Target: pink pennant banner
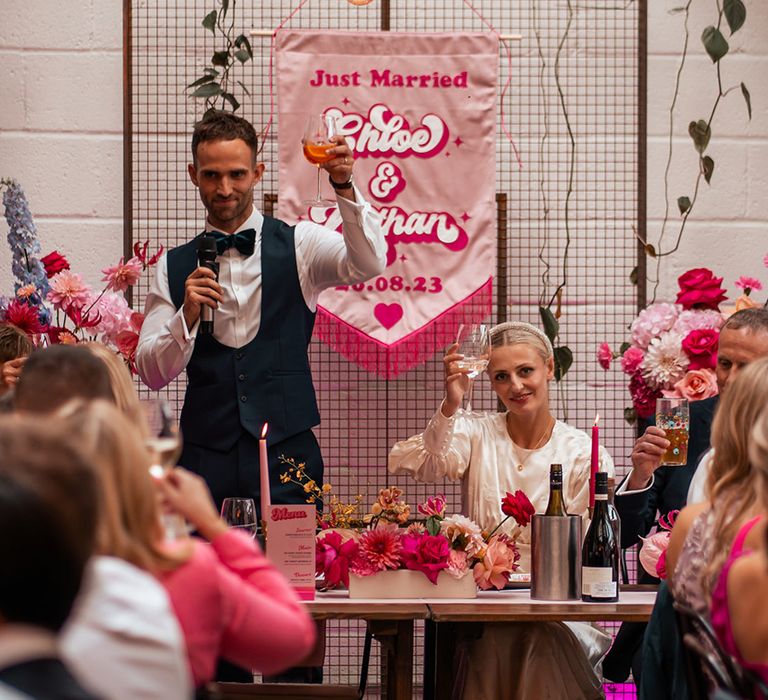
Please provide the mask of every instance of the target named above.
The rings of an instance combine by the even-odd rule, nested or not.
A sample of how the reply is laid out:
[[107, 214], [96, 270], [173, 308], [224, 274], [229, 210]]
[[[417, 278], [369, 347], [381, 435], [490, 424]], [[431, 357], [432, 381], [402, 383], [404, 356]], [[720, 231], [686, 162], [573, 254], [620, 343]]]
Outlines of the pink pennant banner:
[[[302, 156], [301, 138], [308, 116], [315, 111], [332, 115], [354, 151], [356, 186], [380, 214], [387, 243], [386, 272], [368, 282], [326, 290], [320, 295], [315, 333], [323, 341], [370, 372], [389, 379], [425, 361], [455, 339], [458, 325], [482, 321], [490, 314], [496, 247], [495, 165], [498, 40], [491, 34], [348, 33], [280, 30], [276, 40], [279, 112], [279, 216], [286, 221], [309, 219], [341, 232], [341, 218], [336, 206], [309, 207], [301, 202], [314, 196], [316, 171]], [[334, 199], [326, 178], [322, 178], [324, 196]]]

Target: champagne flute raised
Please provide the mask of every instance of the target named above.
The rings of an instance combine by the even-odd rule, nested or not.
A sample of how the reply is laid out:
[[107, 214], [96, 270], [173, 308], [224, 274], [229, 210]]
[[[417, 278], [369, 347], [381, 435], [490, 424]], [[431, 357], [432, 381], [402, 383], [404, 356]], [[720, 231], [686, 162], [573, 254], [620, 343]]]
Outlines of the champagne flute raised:
[[459, 368], [467, 371], [469, 386], [467, 392], [467, 403], [466, 412], [472, 414], [471, 399], [474, 379], [487, 368], [490, 356], [490, 339], [489, 326], [485, 324], [466, 325], [462, 324], [458, 328], [457, 336], [458, 352], [464, 356], [456, 363]]
[[[178, 459], [182, 451], [182, 439], [180, 431], [169, 404], [164, 398], [154, 398], [142, 401], [142, 407], [146, 416], [149, 435], [145, 440], [145, 445], [152, 458], [150, 473], [156, 478], [162, 478], [177, 465]], [[175, 513], [164, 511], [162, 517], [162, 521], [167, 540], [174, 540], [187, 535], [187, 527], [182, 517]]]
[[305, 200], [301, 203], [313, 206], [335, 206], [336, 201], [321, 197], [320, 186], [320, 165], [333, 160], [336, 156], [327, 152], [336, 145], [331, 139], [339, 134], [335, 119], [322, 113], [310, 114], [307, 120], [302, 139], [302, 146], [304, 157], [317, 168], [316, 192], [314, 199]]

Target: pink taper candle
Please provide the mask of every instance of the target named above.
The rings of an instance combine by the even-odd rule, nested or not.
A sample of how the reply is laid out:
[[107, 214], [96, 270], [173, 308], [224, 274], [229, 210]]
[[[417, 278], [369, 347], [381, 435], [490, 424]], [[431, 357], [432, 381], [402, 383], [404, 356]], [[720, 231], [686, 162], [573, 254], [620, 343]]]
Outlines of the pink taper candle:
[[592, 429], [591, 458], [590, 467], [589, 496], [589, 505], [590, 509], [594, 509], [595, 495], [595, 475], [599, 468], [599, 414], [597, 414]]
[[266, 437], [269, 423], [265, 423], [262, 430], [261, 437], [259, 441], [260, 467], [260, 500], [262, 525], [266, 524], [269, 508], [271, 504], [270, 495], [269, 468]]

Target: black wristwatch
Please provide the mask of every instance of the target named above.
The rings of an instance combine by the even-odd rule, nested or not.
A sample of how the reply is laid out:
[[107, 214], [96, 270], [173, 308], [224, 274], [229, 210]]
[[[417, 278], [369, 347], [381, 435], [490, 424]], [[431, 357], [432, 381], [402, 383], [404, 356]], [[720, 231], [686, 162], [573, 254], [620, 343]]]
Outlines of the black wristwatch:
[[329, 174], [329, 181], [334, 190], [344, 190], [349, 189], [353, 187], [353, 179], [351, 176], [346, 182], [342, 183], [335, 183]]

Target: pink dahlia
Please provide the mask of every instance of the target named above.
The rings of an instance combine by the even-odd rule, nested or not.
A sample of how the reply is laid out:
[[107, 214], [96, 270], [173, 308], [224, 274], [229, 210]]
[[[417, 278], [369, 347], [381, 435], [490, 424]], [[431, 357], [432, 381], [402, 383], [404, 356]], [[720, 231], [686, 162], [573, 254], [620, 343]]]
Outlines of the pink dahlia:
[[642, 366], [643, 375], [650, 386], [661, 388], [667, 388], [683, 377], [690, 363], [689, 359], [682, 347], [683, 338], [678, 335], [670, 332], [662, 334], [659, 338], [654, 338], [648, 346]]
[[611, 362], [613, 359], [613, 353], [608, 343], [604, 342], [599, 345], [597, 352], [597, 360], [600, 366], [605, 370], [609, 370]]
[[644, 353], [640, 348], [634, 347], [629, 347], [622, 356], [621, 363], [622, 371], [628, 375], [632, 375], [638, 371], [644, 359]]
[[482, 560], [477, 563], [473, 570], [473, 575], [478, 587], [485, 591], [494, 588], [502, 590], [509, 580], [509, 574], [517, 569], [520, 555], [514, 542], [504, 535], [498, 535], [491, 538], [484, 552]]
[[744, 276], [742, 276], [736, 280], [735, 285], [744, 290], [745, 294], [749, 295], [752, 290], [761, 291], [763, 287], [762, 283], [755, 278]]
[[106, 268], [101, 271], [105, 274], [101, 281], [107, 282], [107, 288], [116, 291], [124, 291], [135, 284], [139, 280], [143, 267], [141, 262], [138, 257], [134, 257], [124, 263], [122, 256], [119, 262], [116, 266]]
[[14, 299], [8, 305], [5, 310], [4, 321], [17, 327], [28, 335], [32, 336], [40, 334], [47, 330], [46, 326], [41, 322], [38, 308], [32, 305], [18, 299]]
[[641, 311], [632, 323], [630, 328], [633, 343], [641, 349], [647, 348], [651, 341], [672, 328], [678, 316], [678, 310], [675, 305], [667, 303], [656, 303]]
[[53, 276], [50, 281], [50, 290], [47, 296], [48, 300], [53, 304], [54, 308], [62, 310], [66, 312], [69, 308], [74, 306], [82, 308], [89, 302], [91, 295], [91, 287], [84, 283], [81, 276], [68, 270], [64, 270]]
[[397, 526], [382, 524], [375, 528], [363, 532], [358, 541], [360, 556], [369, 562], [373, 571], [382, 571], [388, 569], [398, 569], [400, 565], [400, 552], [402, 548], [401, 540]]

